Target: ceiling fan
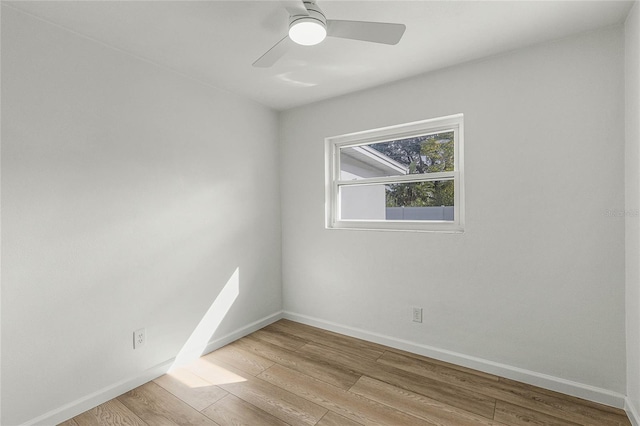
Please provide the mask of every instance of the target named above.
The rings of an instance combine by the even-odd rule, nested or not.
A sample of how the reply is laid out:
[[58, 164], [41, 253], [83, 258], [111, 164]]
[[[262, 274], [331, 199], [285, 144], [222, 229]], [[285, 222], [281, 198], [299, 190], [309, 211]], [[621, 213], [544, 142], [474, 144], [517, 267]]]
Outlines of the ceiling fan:
[[393, 45], [397, 44], [403, 36], [406, 28], [405, 24], [339, 20], [328, 20], [314, 0], [282, 0], [281, 2], [289, 13], [289, 33], [252, 64], [256, 67], [266, 68], [271, 66], [291, 48], [294, 42], [301, 45], [314, 45], [323, 41], [326, 36]]

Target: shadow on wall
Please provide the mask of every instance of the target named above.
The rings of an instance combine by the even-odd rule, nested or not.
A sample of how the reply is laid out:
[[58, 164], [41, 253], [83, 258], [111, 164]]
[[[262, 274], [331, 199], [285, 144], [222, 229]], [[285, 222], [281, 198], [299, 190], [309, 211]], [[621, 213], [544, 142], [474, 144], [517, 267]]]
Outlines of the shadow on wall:
[[211, 338], [233, 305], [239, 294], [239, 267], [237, 267], [225, 285], [179, 352], [169, 371], [172, 371], [179, 367], [190, 363], [199, 358], [203, 353]]

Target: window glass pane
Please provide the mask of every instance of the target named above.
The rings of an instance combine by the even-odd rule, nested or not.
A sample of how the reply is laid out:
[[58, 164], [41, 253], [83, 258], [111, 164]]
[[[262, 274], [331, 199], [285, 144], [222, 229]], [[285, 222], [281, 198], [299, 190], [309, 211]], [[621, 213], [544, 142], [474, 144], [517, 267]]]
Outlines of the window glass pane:
[[367, 185], [349, 185], [341, 186], [339, 191], [340, 203], [340, 219], [345, 220], [401, 220], [424, 221], [454, 221], [454, 180], [440, 180], [438, 181]]
[[454, 131], [449, 131], [440, 133], [360, 146], [340, 148], [341, 180], [354, 180], [373, 177], [398, 176], [412, 174], [421, 174], [450, 171], [454, 171]]
[[386, 220], [385, 185], [380, 184], [378, 185], [349, 185], [340, 187], [340, 217], [344, 220]]

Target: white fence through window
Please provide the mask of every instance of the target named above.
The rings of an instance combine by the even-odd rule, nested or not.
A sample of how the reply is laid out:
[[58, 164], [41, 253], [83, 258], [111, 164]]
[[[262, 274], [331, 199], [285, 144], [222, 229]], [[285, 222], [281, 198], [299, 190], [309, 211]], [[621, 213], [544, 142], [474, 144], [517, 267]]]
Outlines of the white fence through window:
[[436, 206], [434, 207], [386, 207], [386, 220], [411, 220], [452, 221], [454, 220], [454, 206]]

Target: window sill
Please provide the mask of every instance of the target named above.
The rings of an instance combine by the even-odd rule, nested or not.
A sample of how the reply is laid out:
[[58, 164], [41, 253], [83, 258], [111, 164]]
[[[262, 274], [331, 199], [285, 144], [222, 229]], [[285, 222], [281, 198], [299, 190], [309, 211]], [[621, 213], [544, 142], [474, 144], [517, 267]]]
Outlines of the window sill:
[[350, 221], [338, 221], [332, 224], [327, 224], [326, 229], [339, 230], [354, 230], [377, 231], [408, 232], [448, 233], [453, 233], [460, 234], [464, 233], [464, 227], [458, 223], [446, 221], [431, 221], [428, 223], [417, 221]]

